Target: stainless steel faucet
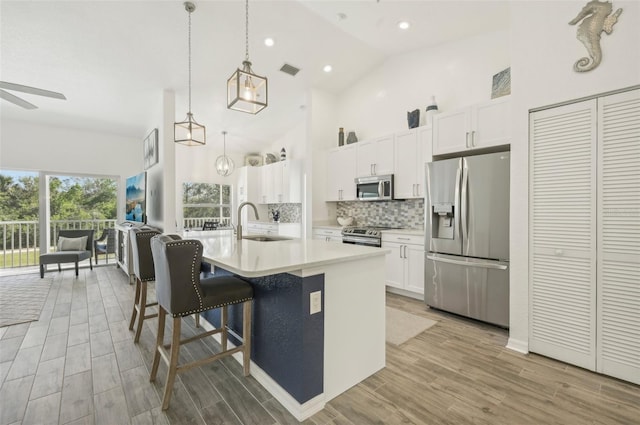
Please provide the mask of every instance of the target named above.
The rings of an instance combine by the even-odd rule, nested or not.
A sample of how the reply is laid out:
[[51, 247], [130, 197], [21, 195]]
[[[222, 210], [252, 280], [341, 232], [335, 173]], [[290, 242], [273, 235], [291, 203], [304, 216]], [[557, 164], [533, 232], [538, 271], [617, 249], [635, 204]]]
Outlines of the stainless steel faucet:
[[237, 239], [240, 240], [242, 239], [242, 229], [241, 220], [240, 216], [242, 207], [246, 205], [250, 205], [253, 209], [255, 214], [256, 219], [259, 219], [259, 216], [258, 211], [256, 207], [253, 203], [249, 202], [243, 202], [238, 206], [237, 219]]

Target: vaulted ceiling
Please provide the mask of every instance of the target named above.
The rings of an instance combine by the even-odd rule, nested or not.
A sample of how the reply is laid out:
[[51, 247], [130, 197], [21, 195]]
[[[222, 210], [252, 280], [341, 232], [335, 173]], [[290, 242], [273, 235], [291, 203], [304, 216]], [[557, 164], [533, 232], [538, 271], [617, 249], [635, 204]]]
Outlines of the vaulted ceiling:
[[[196, 119], [207, 127], [208, 137], [216, 137], [223, 129], [229, 132], [228, 141], [239, 151], [255, 151], [271, 143], [304, 118], [309, 88], [316, 88], [339, 94], [364, 75], [392, 56], [509, 26], [508, 1], [436, 1], [366, 0], [360, 1], [282, 0], [278, 1], [252, 0], [249, 5], [249, 51], [255, 73], [269, 77], [269, 106], [256, 116], [226, 110], [226, 80], [241, 63], [245, 53], [245, 2], [240, 0], [226, 1], [197, 1], [192, 17], [192, 110]], [[4, 118], [88, 129], [142, 138], [149, 130], [150, 116], [156, 116], [162, 89], [170, 89], [176, 92], [176, 120], [182, 120], [187, 112], [188, 62], [187, 49], [187, 14], [181, 1], [0, 1], [0, 80], [61, 92], [68, 98], [64, 101], [13, 92], [26, 100], [37, 105], [38, 109], [26, 110], [0, 100], [0, 115]], [[294, 78], [278, 70], [286, 63], [302, 69]], [[410, 21], [411, 27], [404, 32], [396, 25], [402, 20]], [[267, 48], [262, 40], [272, 37], [276, 45]], [[325, 74], [322, 67], [331, 64], [334, 71]]]

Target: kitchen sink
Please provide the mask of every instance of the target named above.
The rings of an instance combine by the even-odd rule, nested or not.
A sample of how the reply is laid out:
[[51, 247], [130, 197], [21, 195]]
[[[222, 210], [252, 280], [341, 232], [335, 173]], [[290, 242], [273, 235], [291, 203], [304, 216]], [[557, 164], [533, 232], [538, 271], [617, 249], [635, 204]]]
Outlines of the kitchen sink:
[[247, 239], [248, 240], [264, 242], [275, 241], [291, 240], [293, 238], [281, 236], [254, 235], [246, 235], [248, 236], [243, 236], [243, 239]]

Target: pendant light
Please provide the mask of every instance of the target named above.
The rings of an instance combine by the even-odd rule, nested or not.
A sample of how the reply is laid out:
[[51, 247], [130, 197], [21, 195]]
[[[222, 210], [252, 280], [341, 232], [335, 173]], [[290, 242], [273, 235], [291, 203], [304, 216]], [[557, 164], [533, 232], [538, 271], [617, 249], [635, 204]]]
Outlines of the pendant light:
[[198, 146], [205, 145], [206, 141], [206, 131], [204, 126], [196, 122], [191, 111], [191, 14], [196, 8], [195, 4], [191, 2], [185, 2], [184, 5], [189, 17], [188, 22], [188, 46], [189, 68], [188, 105], [189, 109], [185, 120], [181, 122], [174, 122], [174, 142], [190, 146]]
[[223, 140], [223, 155], [218, 157], [216, 160], [216, 170], [219, 175], [223, 176], [227, 176], [231, 174], [234, 170], [234, 163], [232, 159], [226, 155], [226, 136], [227, 132], [222, 130]]
[[245, 0], [246, 4], [245, 34], [246, 40], [245, 60], [242, 63], [242, 69], [238, 68], [227, 81], [227, 103], [229, 109], [255, 114], [264, 109], [267, 105], [267, 78], [254, 74], [251, 68], [252, 64], [249, 59], [249, 42], [248, 31], [249, 21], [248, 0]]

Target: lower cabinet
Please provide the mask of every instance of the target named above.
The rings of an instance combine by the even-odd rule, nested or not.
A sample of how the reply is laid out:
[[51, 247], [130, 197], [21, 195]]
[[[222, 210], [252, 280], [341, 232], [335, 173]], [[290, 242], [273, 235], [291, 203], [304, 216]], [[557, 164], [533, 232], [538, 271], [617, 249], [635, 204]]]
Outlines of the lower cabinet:
[[424, 288], [424, 236], [400, 234], [388, 234], [383, 231], [382, 242], [382, 248], [386, 248], [392, 251], [386, 255], [386, 274], [385, 279], [387, 287], [400, 290], [399, 293], [421, 299], [423, 298]]
[[314, 227], [312, 230], [312, 239], [323, 240], [330, 242], [337, 242], [342, 243], [342, 228], [329, 228], [321, 227], [323, 228]]
[[247, 224], [245, 229], [247, 234], [272, 235], [276, 235], [296, 238], [300, 238], [301, 234], [301, 223], [281, 223], [261, 222], [249, 221]]

